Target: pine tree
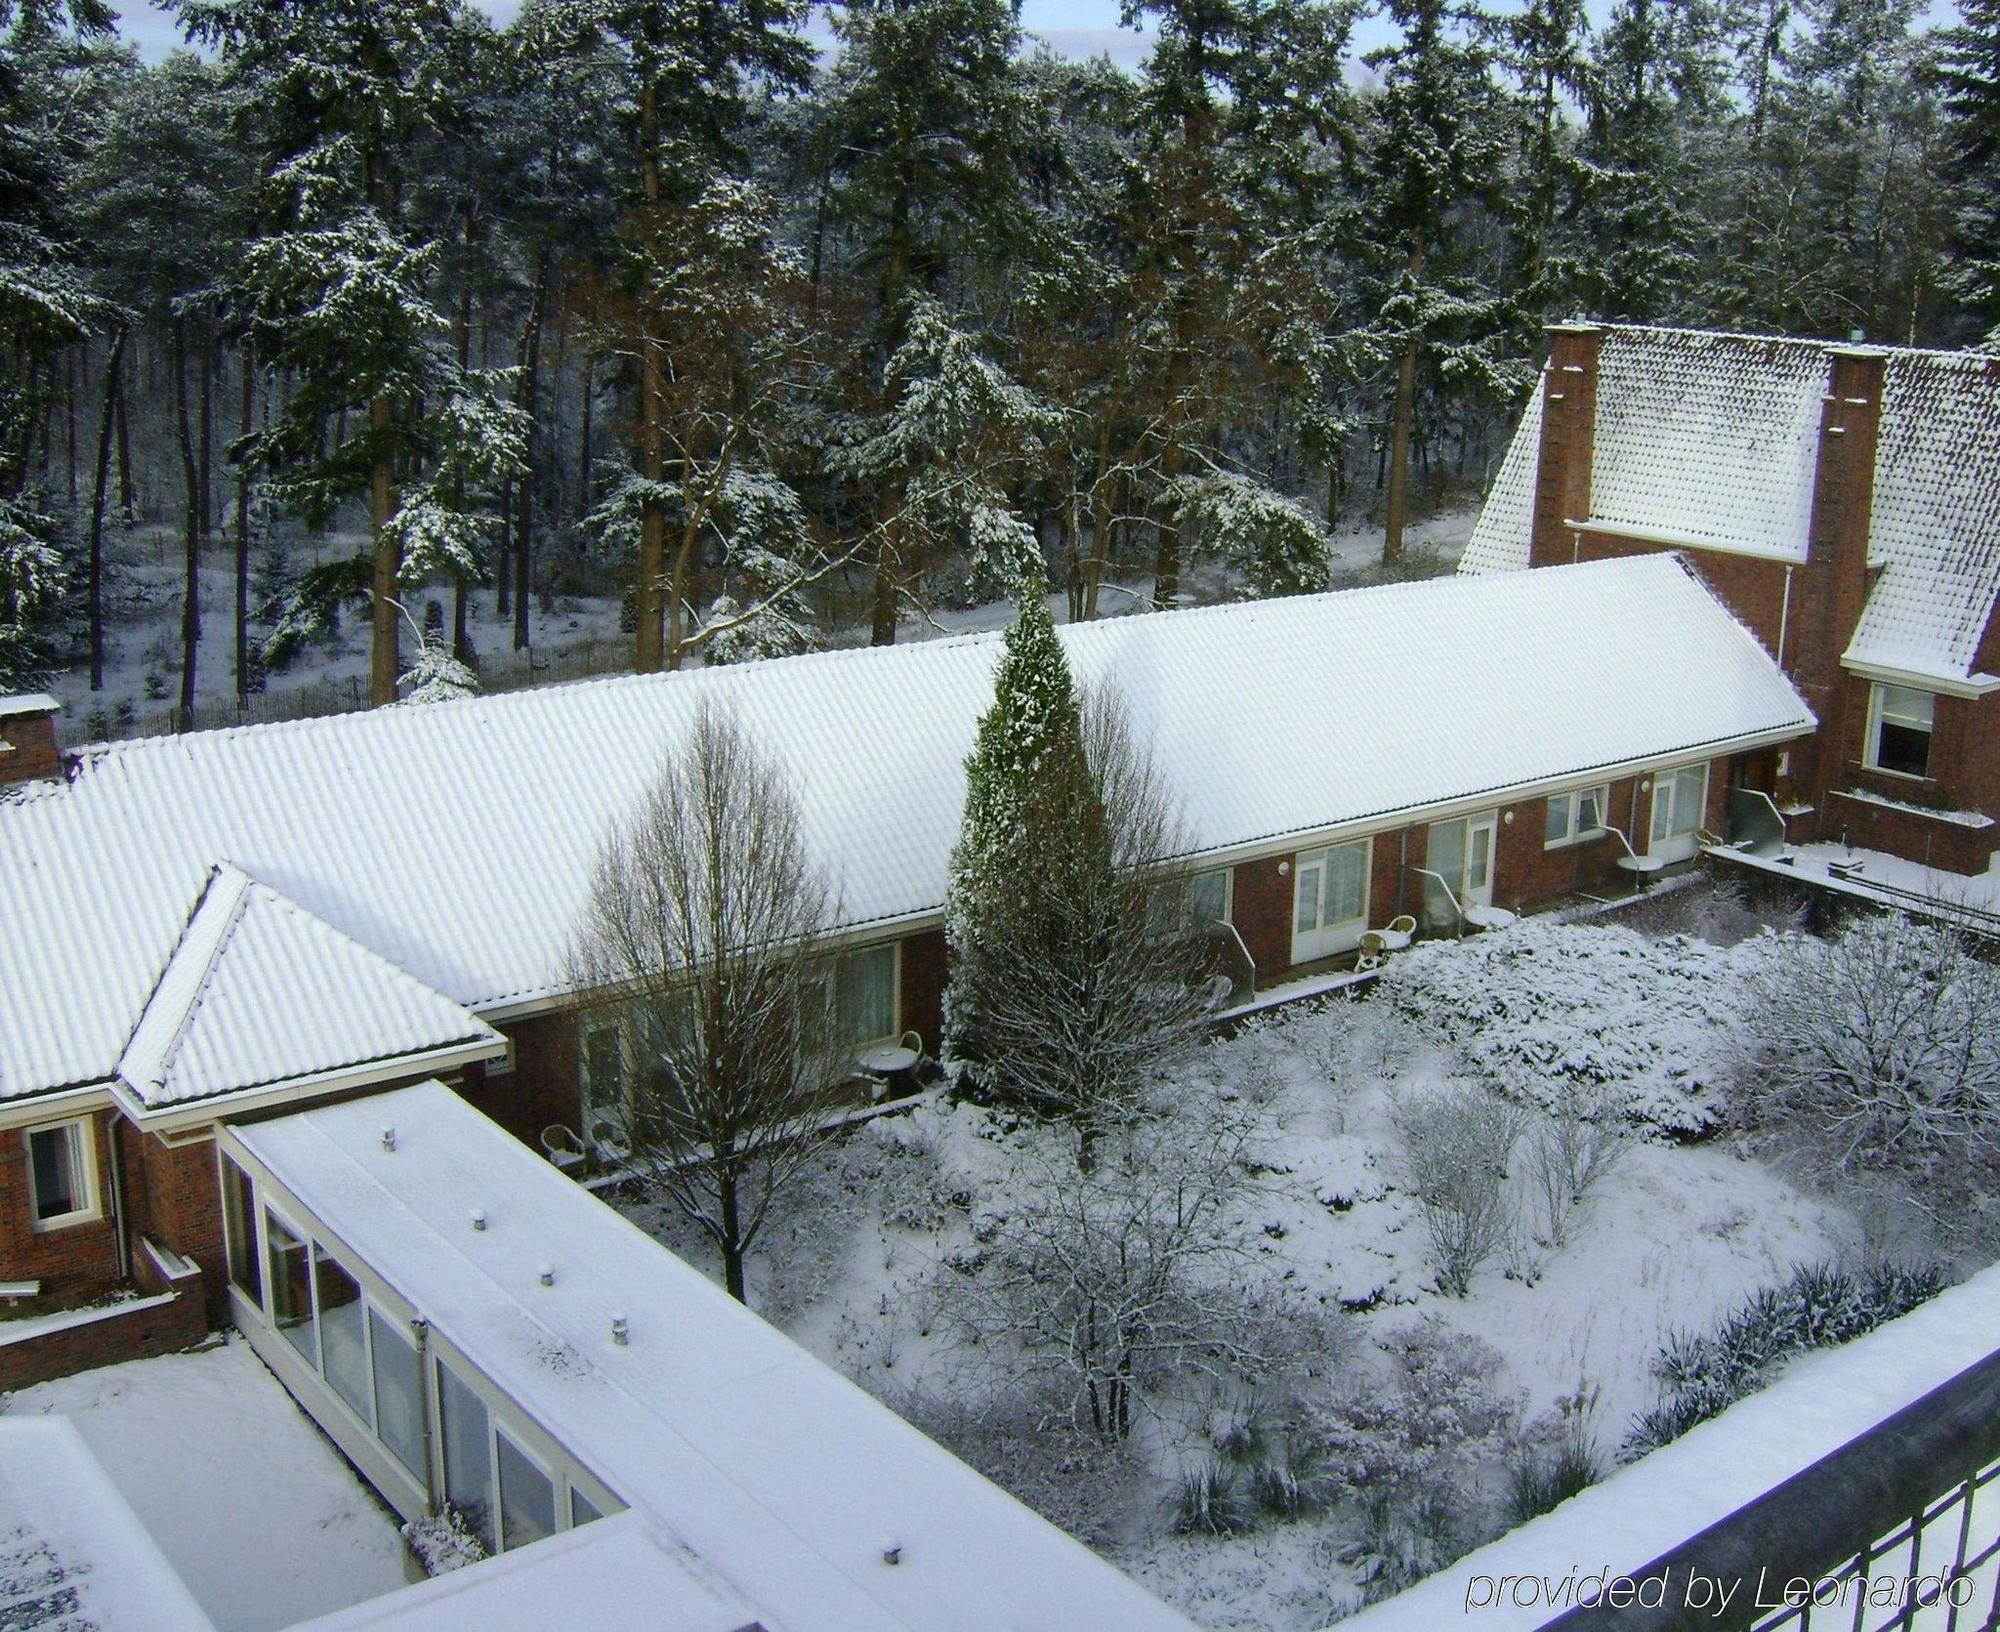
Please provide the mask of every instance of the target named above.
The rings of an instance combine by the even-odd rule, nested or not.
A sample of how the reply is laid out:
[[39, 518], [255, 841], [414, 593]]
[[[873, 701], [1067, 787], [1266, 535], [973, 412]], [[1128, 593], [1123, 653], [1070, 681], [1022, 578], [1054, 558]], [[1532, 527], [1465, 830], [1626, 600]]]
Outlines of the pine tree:
[[[487, 522], [477, 501], [522, 459], [523, 423], [493, 377], [461, 369], [442, 338], [450, 326], [430, 298], [442, 253], [436, 240], [408, 230], [406, 192], [412, 146], [419, 132], [464, 115], [442, 70], [457, 7], [449, 0], [173, 0], [191, 39], [217, 50], [237, 85], [266, 176], [260, 231], [246, 251], [234, 298], [262, 360], [289, 375], [296, 386], [269, 429], [250, 437], [243, 454], [271, 473], [268, 492], [315, 523], [328, 522], [343, 499], [365, 493], [370, 517], [371, 704], [395, 702], [400, 681], [401, 591], [435, 576], [475, 572]], [[339, 446], [330, 445], [328, 426], [351, 415], [360, 428]]]
[[1086, 760], [1082, 706], [1038, 580], [1024, 584], [995, 675], [993, 702], [980, 721], [974, 751], [966, 763], [967, 787], [960, 837], [952, 855], [946, 910], [946, 933], [951, 967], [944, 1022], [944, 1054], [961, 1084], [981, 1095], [1006, 1095], [1006, 1060], [994, 1057], [982, 1040], [982, 1019], [1000, 1005], [1017, 956], [1049, 927], [1044, 903], [1074, 888], [1077, 873], [1110, 869], [1105, 819]]
[[1949, 118], [1950, 166], [1961, 195], [1952, 235], [1959, 260], [1953, 275], [1954, 290], [1985, 330], [1984, 344], [2000, 349], [2000, 0], [1960, 0], [1961, 25], [1944, 35], [1947, 49], [1942, 72]]
[[1466, 251], [1464, 218], [1468, 211], [1495, 204], [1506, 130], [1483, 13], [1453, 0], [1388, 0], [1388, 12], [1402, 32], [1398, 42], [1370, 53], [1365, 60], [1383, 77], [1382, 91], [1373, 104], [1367, 159], [1367, 197], [1376, 232], [1373, 323], [1380, 343], [1395, 358], [1396, 376], [1389, 424], [1383, 564], [1392, 568], [1401, 557], [1421, 374], [1432, 353], [1446, 347], [1438, 363], [1473, 388], [1511, 397], [1518, 369], [1509, 369], [1498, 342], [1510, 314]]

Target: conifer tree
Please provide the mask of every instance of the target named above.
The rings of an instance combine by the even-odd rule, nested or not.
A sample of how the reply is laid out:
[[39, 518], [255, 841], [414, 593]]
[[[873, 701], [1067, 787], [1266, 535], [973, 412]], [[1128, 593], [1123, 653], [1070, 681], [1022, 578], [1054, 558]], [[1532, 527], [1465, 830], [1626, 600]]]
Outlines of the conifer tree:
[[951, 973], [946, 995], [945, 1056], [961, 1088], [1074, 1122], [1081, 1169], [1090, 1171], [1096, 1139], [1138, 1105], [1148, 1086], [1190, 1048], [1206, 1009], [1200, 985], [1202, 933], [1178, 858], [1188, 848], [1173, 801], [1113, 693], [1079, 698], [1038, 579], [1024, 581], [997, 671], [993, 704], [982, 718], [969, 765], [963, 827], [953, 859], [945, 922]]
[[1959, 260], [1953, 277], [1956, 292], [1984, 329], [1984, 344], [2000, 348], [2000, 0], [1960, 0], [1961, 26], [1948, 32], [1942, 75], [1949, 117], [1950, 163], [1962, 195], [1952, 233]]

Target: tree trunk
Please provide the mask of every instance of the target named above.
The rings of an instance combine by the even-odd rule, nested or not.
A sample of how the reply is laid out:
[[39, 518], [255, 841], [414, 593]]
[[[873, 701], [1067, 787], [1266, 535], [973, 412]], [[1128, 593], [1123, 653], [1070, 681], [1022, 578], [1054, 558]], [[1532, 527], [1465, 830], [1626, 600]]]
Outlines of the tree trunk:
[[[240, 710], [246, 707], [250, 689], [249, 599], [250, 595], [250, 470], [247, 456], [239, 456], [236, 487], [235, 546], [235, 654], [237, 695]], [[255, 368], [253, 344], [246, 335], [241, 345], [239, 436], [246, 439], [253, 433], [255, 414]]]
[[89, 626], [91, 690], [103, 690], [105, 651], [103, 607], [103, 525], [117, 403], [119, 399], [122, 362], [130, 331], [123, 325], [116, 332], [106, 364], [104, 393], [99, 425], [89, 544]]
[[[1386, 567], [1397, 564], [1403, 552], [1409, 460], [1420, 337], [1413, 327], [1400, 358], [1392, 419], [1385, 511], [1385, 535], [1381, 560]], [[1413, 283], [1420, 274], [1423, 262], [1422, 249], [1412, 249], [1407, 267]]]
[[213, 388], [217, 367], [216, 348], [212, 342], [200, 348], [199, 442], [198, 455], [200, 478], [200, 530], [203, 546], [214, 538], [213, 477]]
[[[896, 520], [905, 495], [902, 482], [887, 483], [877, 515], [879, 534], [871, 614], [870, 644], [880, 646], [895, 643], [899, 608], [899, 584], [913, 580], [917, 566], [914, 557], [904, 559], [902, 531]], [[895, 355], [903, 338], [903, 304], [909, 280], [911, 262], [910, 187], [905, 166], [903, 182], [892, 201], [888, 249], [880, 293], [884, 362]], [[887, 382], [882, 407], [886, 417], [900, 405], [901, 387], [896, 381]], [[900, 138], [906, 150], [910, 138]]]
[[530, 608], [533, 537], [534, 465], [541, 342], [551, 265], [551, 250], [545, 243], [538, 256], [534, 292], [521, 349], [523, 361], [519, 402], [528, 414], [524, 444], [524, 467], [519, 484], [520, 498], [515, 552], [514, 649], [525, 650], [530, 646]]
[[127, 399], [122, 373], [118, 379], [115, 409], [119, 505], [121, 516], [126, 525], [130, 526], [136, 517], [136, 505], [132, 471]]
[[[371, 519], [374, 542], [374, 566], [371, 600], [372, 641], [371, 646], [370, 707], [381, 707], [396, 702], [400, 670], [400, 607], [398, 601], [401, 554], [388, 527], [396, 506], [393, 463], [387, 450], [378, 446], [371, 475]], [[391, 428], [394, 417], [393, 403], [385, 396], [377, 396], [369, 404], [370, 427], [379, 437]]]
[[200, 566], [200, 481], [188, 394], [186, 319], [176, 320], [173, 333], [173, 366], [178, 442], [184, 477], [185, 588], [181, 628], [182, 662], [178, 731], [193, 730], [197, 688], [197, 665], [200, 628], [199, 570]]
[[73, 511], [78, 498], [78, 467], [77, 396], [83, 376], [87, 370], [88, 341], [69, 349], [65, 355], [65, 399], [67, 495]]
[[745, 1247], [741, 1237], [740, 1207], [735, 1177], [725, 1169], [718, 1178], [718, 1197], [721, 1227], [720, 1244], [723, 1258], [726, 1288], [731, 1297], [742, 1303], [748, 1303], [745, 1269]]
[[1183, 474], [1187, 463], [1178, 403], [1187, 388], [1191, 370], [1191, 327], [1184, 318], [1176, 317], [1176, 349], [1169, 362], [1167, 377], [1167, 442], [1162, 454], [1161, 474], [1170, 496], [1165, 500], [1158, 519], [1153, 604], [1161, 610], [1172, 609], [1179, 599], [1181, 566], [1181, 529], [1171, 507], [1177, 502], [1170, 494], [1174, 484]]
[[[665, 562], [666, 516], [657, 496], [664, 478], [664, 371], [661, 345], [642, 311], [641, 318], [639, 397], [637, 420], [641, 475], [648, 485], [642, 507], [639, 547], [633, 585], [635, 628], [635, 670], [642, 673], [658, 672], [663, 666], [663, 578]], [[641, 94], [641, 134], [644, 207], [651, 213], [661, 206], [658, 85], [649, 79]]]
[[582, 364], [579, 437], [578, 441], [579, 495], [579, 511], [586, 517], [592, 509], [593, 456], [592, 451], [594, 378], [594, 354], [586, 350]]
[[[470, 368], [473, 316], [473, 249], [478, 237], [477, 216], [470, 195], [462, 203], [463, 234], [466, 251], [466, 265], [461, 283], [456, 332], [456, 356], [461, 376]], [[452, 649], [454, 657], [463, 662], [471, 662], [472, 648], [469, 630], [469, 585], [467, 573], [462, 569], [454, 574], [452, 610]], [[461, 481], [455, 485], [455, 497], [463, 504], [463, 485]]]

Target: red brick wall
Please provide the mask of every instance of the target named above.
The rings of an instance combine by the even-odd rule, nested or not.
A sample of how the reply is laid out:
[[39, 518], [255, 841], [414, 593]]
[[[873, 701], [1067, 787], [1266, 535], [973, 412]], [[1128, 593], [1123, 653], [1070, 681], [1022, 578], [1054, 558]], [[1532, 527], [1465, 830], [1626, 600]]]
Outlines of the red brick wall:
[[[0, 1347], [0, 1394], [87, 1369], [184, 1350], [200, 1342], [209, 1329], [201, 1283], [197, 1280], [169, 1302], [126, 1312], [113, 1312], [90, 1322]], [[210, 1283], [227, 1277], [204, 1276]]]
[[0, 752], [0, 786], [36, 779], [58, 777], [61, 771], [54, 715], [0, 716], [0, 741], [11, 745], [12, 752]]
[[576, 1016], [566, 1011], [512, 1022], [500, 1027], [514, 1045], [514, 1069], [496, 1074], [479, 1065], [469, 1067], [454, 1087], [465, 1099], [539, 1154], [543, 1148], [539, 1137], [545, 1128], [559, 1123], [577, 1132], [583, 1128], [582, 1085]]
[[95, 1220], [48, 1231], [34, 1230], [28, 1153], [24, 1129], [0, 1130], [0, 1280], [40, 1280], [43, 1294], [30, 1308], [65, 1303], [106, 1291], [117, 1283], [117, 1251], [111, 1189], [110, 1111], [101, 1111], [91, 1117], [91, 1135], [95, 1152], [99, 1215]]
[[170, 1147], [157, 1135], [120, 1130], [128, 1149], [128, 1217], [134, 1236], [145, 1232], [204, 1270], [208, 1321], [219, 1327], [228, 1321], [222, 1211], [215, 1144], [212, 1137]]
[[1234, 868], [1232, 887], [1232, 920], [1255, 964], [1259, 983], [1267, 986], [1290, 966], [1292, 891], [1289, 855], [1242, 863]]
[[943, 999], [948, 969], [946, 941], [941, 928], [910, 936], [901, 942], [899, 1027], [919, 1033], [926, 1053], [936, 1056], [943, 1027]]
[[[1502, 808], [1496, 848], [1494, 897], [1496, 904], [1519, 912], [1580, 891], [1599, 895], [1629, 885], [1630, 879], [1616, 866], [1625, 850], [1611, 835], [1550, 849], [1545, 844], [1548, 799], [1533, 799]], [[1636, 779], [1611, 784], [1608, 821], [1623, 830], [1630, 817]], [[1644, 850], [1643, 840], [1634, 847]]]

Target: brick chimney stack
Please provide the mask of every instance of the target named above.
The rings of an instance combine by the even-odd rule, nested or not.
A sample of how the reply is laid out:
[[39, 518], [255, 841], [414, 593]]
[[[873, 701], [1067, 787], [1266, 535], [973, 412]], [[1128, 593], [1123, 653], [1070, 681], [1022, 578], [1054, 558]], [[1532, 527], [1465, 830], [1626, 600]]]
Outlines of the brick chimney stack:
[[1556, 324], [1548, 328], [1549, 356], [1540, 385], [1543, 401], [1529, 565], [1536, 567], [1567, 563], [1574, 558], [1573, 533], [1566, 523], [1589, 517], [1599, 356], [1604, 330], [1593, 323]]
[[1829, 378], [1822, 406], [1807, 557], [1792, 604], [1797, 621], [1794, 648], [1787, 665], [1800, 689], [1823, 721], [1834, 720], [1843, 673], [1840, 662], [1862, 615], [1868, 594], [1873, 494], [1887, 353], [1877, 347], [1839, 346], [1828, 348]]
[[36, 780], [57, 778], [62, 774], [54, 719], [61, 706], [55, 698], [42, 694], [0, 696], [0, 788]]

